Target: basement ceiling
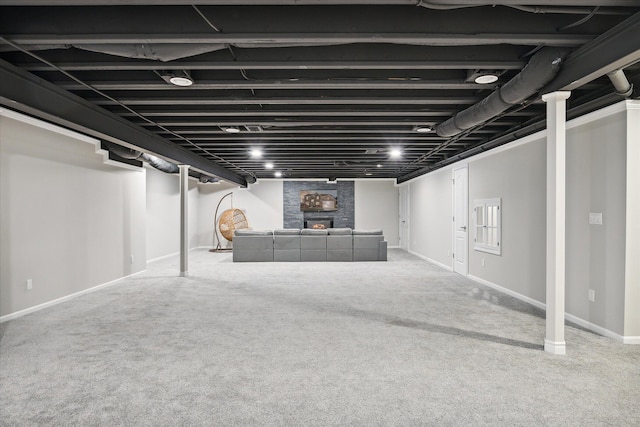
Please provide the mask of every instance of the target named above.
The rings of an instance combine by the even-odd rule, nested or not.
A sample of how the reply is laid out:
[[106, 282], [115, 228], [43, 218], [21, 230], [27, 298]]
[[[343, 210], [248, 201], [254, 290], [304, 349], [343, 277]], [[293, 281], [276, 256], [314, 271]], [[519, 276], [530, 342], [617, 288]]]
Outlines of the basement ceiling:
[[[621, 68], [637, 88], [640, 78], [640, 0], [480, 1], [474, 0], [390, 1], [127, 1], [106, 1], [0, 0], [0, 75], [5, 78], [0, 93], [3, 104], [88, 133], [182, 163], [188, 163], [201, 172], [243, 185], [281, 172], [284, 178], [394, 178], [401, 182], [544, 128], [545, 104], [539, 99], [542, 92], [571, 89], [567, 116], [574, 117], [621, 100], [606, 74]], [[491, 95], [503, 98], [499, 90], [518, 76], [537, 53], [554, 48], [560, 56], [548, 81], [502, 111], [451, 135], [440, 132], [442, 123]], [[195, 83], [185, 88], [168, 83], [171, 74], [187, 73]], [[473, 78], [488, 71], [499, 77], [494, 83], [478, 84]], [[260, 159], [250, 156], [254, 149], [263, 151]], [[393, 149], [402, 151], [398, 159], [390, 156]]]

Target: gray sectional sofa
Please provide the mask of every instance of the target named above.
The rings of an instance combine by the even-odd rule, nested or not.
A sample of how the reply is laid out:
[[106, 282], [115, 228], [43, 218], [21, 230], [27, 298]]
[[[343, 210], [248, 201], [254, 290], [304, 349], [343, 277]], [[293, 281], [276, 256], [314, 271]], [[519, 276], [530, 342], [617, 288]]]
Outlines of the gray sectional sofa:
[[233, 242], [233, 262], [291, 262], [310, 261], [314, 262], [323, 261], [337, 262], [362, 261], [387, 261], [387, 243], [384, 239], [382, 230], [353, 230], [349, 228], [336, 228], [334, 229], [283, 229], [271, 231], [243, 230], [235, 230]]

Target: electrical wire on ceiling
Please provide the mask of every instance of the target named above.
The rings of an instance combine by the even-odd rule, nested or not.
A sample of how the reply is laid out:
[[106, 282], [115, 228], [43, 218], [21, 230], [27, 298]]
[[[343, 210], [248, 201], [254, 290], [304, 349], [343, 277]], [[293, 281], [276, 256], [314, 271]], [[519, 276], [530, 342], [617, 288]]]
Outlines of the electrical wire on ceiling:
[[579, 20], [573, 23], [557, 28], [557, 31], [563, 31], [580, 25], [586, 22], [592, 18], [600, 8], [600, 6], [598, 6], [593, 9], [593, 11], [586, 16]]
[[[204, 14], [196, 5], [191, 5], [196, 11], [209, 26], [217, 33], [222, 33], [222, 31], [215, 26]], [[230, 53], [234, 61], [237, 62], [237, 57], [230, 44], [225, 44]], [[240, 72], [243, 78], [247, 81], [251, 80], [247, 75], [245, 70], [241, 68]], [[255, 92], [253, 88], [250, 88], [252, 95], [255, 96]], [[262, 105], [259, 106], [262, 107]]]
[[257, 179], [254, 173], [250, 172], [207, 150], [197, 145], [187, 138], [165, 127], [141, 114], [118, 100], [76, 77], [72, 74], [36, 54], [25, 49], [21, 46], [1, 36], [0, 41], [9, 45], [20, 51], [45, 64], [81, 85], [107, 99], [115, 103], [146, 122], [153, 125], [174, 136], [184, 141], [198, 149], [203, 151], [218, 160], [238, 170], [240, 170]]

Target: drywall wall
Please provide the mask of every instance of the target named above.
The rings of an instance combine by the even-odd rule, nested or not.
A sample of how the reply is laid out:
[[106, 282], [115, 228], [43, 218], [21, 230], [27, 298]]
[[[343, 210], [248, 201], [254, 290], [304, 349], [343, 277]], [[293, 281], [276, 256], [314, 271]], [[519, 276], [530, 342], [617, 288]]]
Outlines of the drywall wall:
[[640, 101], [626, 101], [627, 108], [626, 117], [626, 139], [627, 143], [626, 166], [626, 205], [625, 266], [625, 298], [624, 321], [624, 336], [633, 337], [633, 343], [640, 344], [640, 261], [640, 220], [640, 159]]
[[399, 191], [395, 184], [395, 180], [355, 180], [354, 217], [355, 217], [354, 228], [361, 229], [382, 229], [389, 247], [399, 246]]
[[[145, 170], [134, 171], [103, 164], [103, 156], [96, 154], [95, 140], [15, 113], [7, 115], [0, 113], [0, 254], [0, 316], [4, 316], [61, 298], [123, 277], [144, 270], [146, 257], [145, 230]], [[26, 282], [32, 279], [32, 289], [27, 291]]]
[[[626, 128], [625, 111], [619, 112], [567, 129], [566, 242], [566, 312], [621, 335], [624, 333], [624, 318], [623, 314], [624, 300], [625, 227], [626, 167]], [[589, 212], [602, 214], [602, 225], [589, 224]], [[588, 289], [595, 290], [595, 302], [588, 301]]]
[[[633, 229], [627, 229], [630, 216], [638, 211], [627, 204], [630, 185], [638, 188], [637, 174], [627, 171], [628, 162], [634, 166], [639, 160], [628, 160], [627, 155], [638, 156], [638, 149], [627, 145], [627, 140], [638, 137], [628, 119], [624, 102], [571, 121], [567, 125], [567, 202], [566, 311], [577, 318], [618, 335], [638, 335], [638, 307], [640, 300], [636, 270], [629, 265], [630, 256], [636, 255], [631, 262], [637, 264], [637, 251], [628, 245], [630, 237], [635, 243], [640, 237], [632, 237]], [[545, 303], [546, 155], [546, 139], [544, 131], [467, 160], [469, 171], [469, 209], [470, 227], [473, 223], [473, 199], [498, 198], [502, 200], [502, 255], [494, 255], [474, 250], [472, 237], [469, 242], [469, 274], [541, 303]], [[451, 247], [451, 169], [457, 164], [410, 181], [410, 251], [450, 267], [451, 261], [442, 250]], [[589, 225], [589, 212], [603, 214], [603, 225]], [[595, 291], [595, 302], [588, 301], [589, 288]]]
[[[215, 246], [214, 227], [214, 216], [217, 205], [225, 194], [231, 193], [234, 195], [223, 200], [218, 213], [218, 217], [227, 209], [234, 208], [241, 209], [245, 214], [251, 228], [258, 230], [274, 229], [283, 228], [283, 180], [261, 180], [247, 188], [240, 188], [234, 185], [226, 184], [198, 184], [199, 197], [198, 218], [198, 230], [197, 241], [200, 246]], [[221, 246], [226, 247], [229, 243], [221, 236]]]
[[[147, 226], [147, 259], [152, 260], [180, 252], [180, 194], [179, 175], [165, 173], [147, 166], [146, 202]], [[198, 216], [199, 212], [198, 205], [199, 201], [198, 184], [195, 180], [189, 179], [189, 205], [188, 210], [189, 248], [198, 247]]]
[[[545, 280], [546, 180], [546, 149], [544, 136], [541, 136], [531, 142], [468, 163], [469, 177], [469, 274], [522, 294], [541, 302], [545, 301]], [[490, 199], [500, 197], [502, 217], [501, 256], [474, 250], [473, 207], [474, 200]]]
[[452, 264], [451, 252], [452, 248], [452, 169], [449, 167], [441, 169], [412, 181], [409, 184], [409, 213], [410, 223], [409, 228], [410, 232], [409, 251], [424, 257], [451, 268]]

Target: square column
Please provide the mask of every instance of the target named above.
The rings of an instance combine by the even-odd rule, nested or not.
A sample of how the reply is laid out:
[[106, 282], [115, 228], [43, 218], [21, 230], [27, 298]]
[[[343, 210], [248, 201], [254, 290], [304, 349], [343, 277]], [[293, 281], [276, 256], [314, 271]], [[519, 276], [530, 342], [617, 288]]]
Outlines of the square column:
[[566, 216], [565, 212], [566, 196], [565, 192], [566, 186], [566, 101], [571, 93], [567, 91], [560, 91], [543, 95], [542, 100], [546, 102], [547, 120], [547, 153], [546, 222], [546, 332], [544, 344], [545, 351], [555, 354], [566, 355], [566, 347], [564, 335], [565, 291], [565, 254]]
[[188, 198], [188, 179], [189, 165], [179, 165], [180, 173], [180, 277], [188, 277]]

